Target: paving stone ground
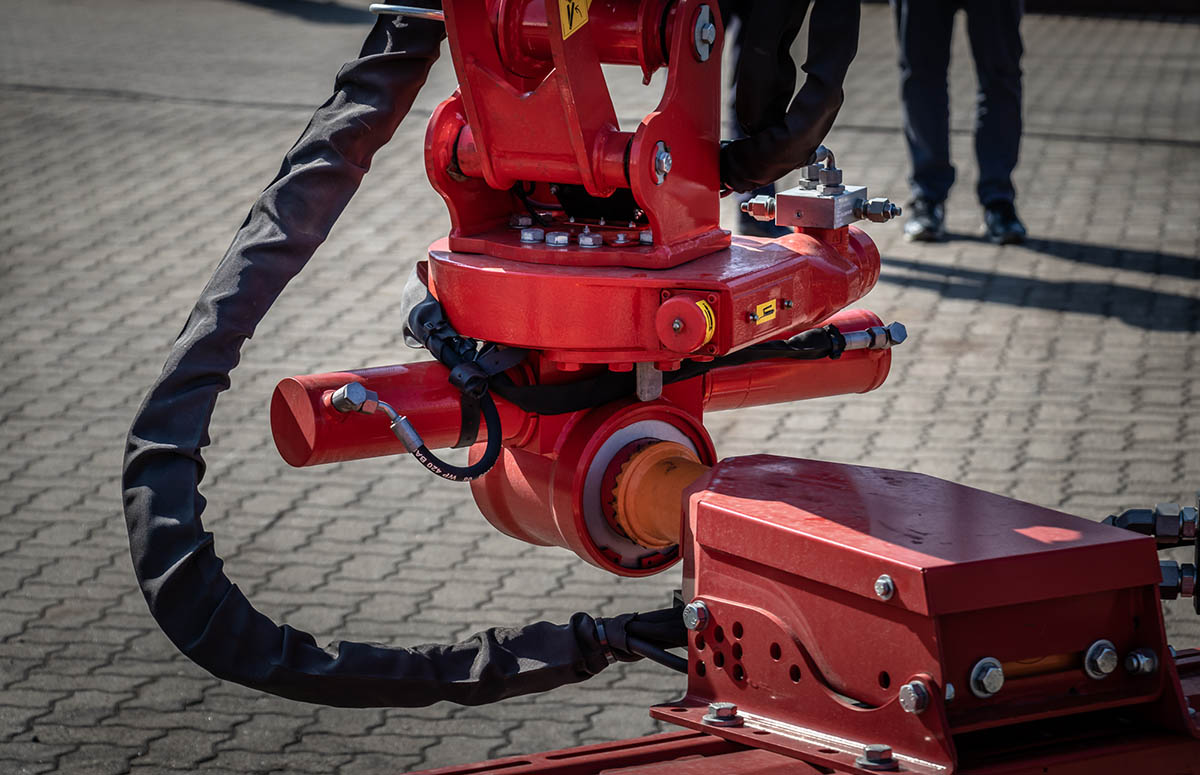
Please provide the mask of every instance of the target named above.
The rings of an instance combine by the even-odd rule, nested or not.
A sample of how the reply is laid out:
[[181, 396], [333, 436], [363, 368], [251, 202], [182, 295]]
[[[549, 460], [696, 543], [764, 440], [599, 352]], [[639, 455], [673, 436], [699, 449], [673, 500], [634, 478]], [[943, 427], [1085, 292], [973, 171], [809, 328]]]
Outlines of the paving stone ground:
[[[354, 6], [315, 2], [76, 0], [40, 4], [3, 0], [0, 33], [0, 584], [0, 772], [388, 773], [648, 733], [656, 729], [644, 708], [675, 694], [681, 682], [650, 665], [617, 666], [584, 685], [477, 709], [443, 705], [421, 710], [339, 710], [288, 702], [222, 683], [178, 655], [154, 624], [134, 583], [120, 510], [118, 479], [123, 435], [198, 292], [249, 206], [366, 32], [367, 16]], [[948, 207], [952, 241], [932, 247], [906, 245], [896, 224], [868, 227], [885, 257], [881, 282], [863, 304], [912, 331], [884, 388], [872, 394], [712, 415], [710, 424], [721, 455], [772, 452], [922, 471], [1090, 517], [1161, 500], [1190, 500], [1200, 483], [1200, 89], [1200, 24], [1146, 17], [1029, 16], [1025, 22], [1027, 131], [1016, 181], [1032, 240], [1023, 248], [997, 248], [980, 241], [971, 149], [973, 73], [960, 29], [952, 78], [954, 151], [961, 178]], [[425, 181], [420, 152], [427, 113], [454, 85], [444, 61], [325, 246], [266, 318], [218, 406], [209, 461], [207, 518], [230, 575], [265, 613], [318, 635], [403, 644], [457, 638], [485, 626], [657, 606], [676, 583], [672, 573], [640, 582], [610, 578], [563, 551], [530, 547], [497, 534], [477, 513], [467, 492], [395, 458], [297, 471], [287, 468], [272, 449], [265, 409], [274, 382], [287, 375], [416, 359], [400, 340], [399, 285], [427, 244], [447, 229], [444, 207]], [[903, 200], [906, 163], [899, 127], [894, 45], [887, 8], [870, 5], [840, 121], [829, 139], [849, 179]], [[633, 122], [654, 99], [629, 73], [611, 72], [620, 113]], [[1200, 621], [1178, 605], [1167, 608], [1176, 645], [1200, 643]]]

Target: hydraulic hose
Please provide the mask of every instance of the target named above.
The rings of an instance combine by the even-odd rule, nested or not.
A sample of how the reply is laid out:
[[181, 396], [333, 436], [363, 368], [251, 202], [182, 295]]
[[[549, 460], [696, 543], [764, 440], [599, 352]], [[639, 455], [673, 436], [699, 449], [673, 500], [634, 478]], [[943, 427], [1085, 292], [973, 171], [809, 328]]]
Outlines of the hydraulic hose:
[[[396, 648], [344, 641], [329, 651], [318, 647], [311, 634], [275, 622], [255, 609], [225, 574], [212, 537], [200, 520], [207, 501], [198, 490], [206, 468], [201, 452], [209, 443], [208, 429], [219, 394], [228, 387], [242, 347], [288, 282], [305, 266], [355, 192], [376, 151], [388, 141], [410, 108], [438, 53], [445, 29], [436, 21], [380, 19], [370, 33], [360, 56], [339, 72], [333, 95], [317, 112], [286, 157], [275, 180], [262, 193], [197, 301], [160, 374], [134, 419], [127, 440], [122, 481], [124, 507], [134, 570], [153, 617], [180, 651], [217, 677], [291, 699], [347, 707], [418, 707], [445, 700], [472, 706], [581, 681], [605, 668], [607, 662], [590, 616], [580, 613], [564, 626], [541, 622], [518, 629], [489, 629], [457, 644]], [[498, 444], [502, 433], [488, 433]]]
[[466, 466], [456, 466], [445, 462], [440, 459], [423, 444], [412, 452], [413, 456], [430, 471], [438, 476], [451, 481], [468, 482], [486, 474], [495, 464], [499, 458], [503, 435], [499, 413], [490, 393], [485, 393], [480, 400], [480, 407], [487, 431], [487, 440], [484, 452], [480, 459], [473, 464]]

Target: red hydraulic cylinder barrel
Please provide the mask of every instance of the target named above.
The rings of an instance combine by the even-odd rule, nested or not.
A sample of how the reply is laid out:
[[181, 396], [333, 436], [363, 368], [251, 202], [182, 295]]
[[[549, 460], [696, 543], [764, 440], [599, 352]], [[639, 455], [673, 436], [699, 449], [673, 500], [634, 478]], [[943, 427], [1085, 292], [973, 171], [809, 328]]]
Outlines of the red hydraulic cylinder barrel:
[[[890, 373], [891, 349], [876, 350], [856, 350], [844, 353], [838, 360], [800, 360], [783, 358], [761, 361], [745, 366], [717, 367], [704, 375], [704, 406], [706, 411], [718, 411], [837, 395], [868, 392], [879, 387]], [[840, 311], [820, 325], [834, 324], [844, 333], [882, 325], [880, 318], [870, 311], [857, 309]]]
[[[379, 398], [408, 419], [430, 449], [449, 448], [458, 441], [461, 428], [460, 392], [448, 382], [448, 370], [435, 360], [418, 363], [293, 377], [282, 380], [277, 386], [271, 400], [270, 417], [275, 446], [288, 464], [299, 467], [403, 453], [404, 449], [390, 431], [389, 422], [384, 414], [342, 414], [329, 405], [331, 393], [347, 383], [356, 381], [379, 394]], [[494, 396], [508, 442], [524, 435], [532, 417], [501, 398]], [[486, 441], [486, 429], [481, 419], [477, 441]]]

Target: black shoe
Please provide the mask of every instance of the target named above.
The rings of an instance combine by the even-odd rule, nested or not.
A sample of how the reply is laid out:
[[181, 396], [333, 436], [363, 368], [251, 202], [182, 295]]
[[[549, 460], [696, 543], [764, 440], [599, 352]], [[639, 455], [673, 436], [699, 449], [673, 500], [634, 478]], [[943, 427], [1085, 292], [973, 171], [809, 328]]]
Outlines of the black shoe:
[[1027, 234], [1026, 230], [1017, 215], [1013, 203], [1008, 201], [998, 201], [986, 205], [984, 214], [987, 238], [993, 243], [1002, 245], [1011, 244], [1020, 244], [1025, 241]]
[[911, 204], [909, 208], [909, 218], [904, 227], [905, 238], [910, 241], [929, 242], [940, 241], [945, 237], [944, 217], [944, 202], [935, 202], [927, 198], [917, 197]]

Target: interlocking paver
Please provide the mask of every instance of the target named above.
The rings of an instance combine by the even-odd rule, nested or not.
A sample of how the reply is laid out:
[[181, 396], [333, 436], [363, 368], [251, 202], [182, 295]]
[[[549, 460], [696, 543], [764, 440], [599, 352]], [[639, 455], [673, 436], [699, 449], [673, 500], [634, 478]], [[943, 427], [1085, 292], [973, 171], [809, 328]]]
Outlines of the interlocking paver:
[[[321, 708], [274, 698], [222, 683], [180, 657], [147, 614], [129, 565], [117, 480], [124, 433], [172, 338], [248, 207], [364, 35], [369, 16], [355, 4], [197, 1], [149, 4], [114, 0], [72, 5], [69, 25], [56, 5], [0, 0], [0, 183], [0, 363], [0, 609], [0, 772], [391, 772], [653, 732], [645, 707], [680, 693], [679, 677], [646, 664], [618, 665], [585, 684], [487, 707], [368, 710]], [[973, 75], [963, 33], [957, 36], [951, 81], [953, 147], [960, 179], [947, 211], [956, 240], [932, 247], [905, 244], [896, 225], [869, 226], [885, 260], [880, 283], [863, 304], [910, 327], [887, 384], [877, 393], [715, 414], [708, 424], [722, 456], [769, 451], [917, 470], [1096, 518], [1123, 507], [1190, 498], [1200, 480], [1195, 440], [1200, 434], [1200, 92], [1200, 26], [1144, 17], [1029, 16], [1026, 22], [1026, 135], [1016, 181], [1032, 240], [1023, 248], [998, 248], [979, 241], [971, 144]], [[420, 149], [427, 115], [454, 85], [444, 60], [325, 245], [248, 342], [212, 427], [205, 520], [231, 575], [265, 614], [306, 628], [318, 637], [421, 644], [465, 636], [479, 627], [661, 606], [676, 578], [613, 579], [560, 550], [531, 547], [495, 532], [478, 514], [466, 488], [435, 480], [403, 457], [293, 471], [277, 458], [268, 435], [266, 408], [275, 380], [291, 374], [423, 359], [399, 336], [398, 291], [414, 260], [448, 227], [444, 207], [425, 179]], [[829, 138], [849, 179], [901, 200], [907, 166], [899, 124], [893, 33], [887, 8], [869, 5], [839, 124]], [[657, 100], [635, 72], [609, 70], [621, 119], [638, 120]], [[1175, 644], [1200, 643], [1200, 621], [1174, 604], [1166, 617]]]

